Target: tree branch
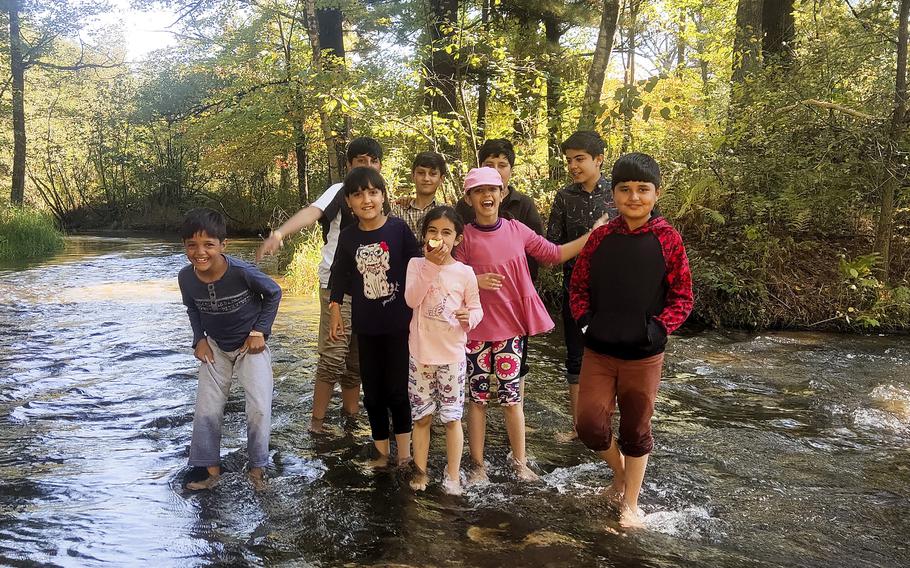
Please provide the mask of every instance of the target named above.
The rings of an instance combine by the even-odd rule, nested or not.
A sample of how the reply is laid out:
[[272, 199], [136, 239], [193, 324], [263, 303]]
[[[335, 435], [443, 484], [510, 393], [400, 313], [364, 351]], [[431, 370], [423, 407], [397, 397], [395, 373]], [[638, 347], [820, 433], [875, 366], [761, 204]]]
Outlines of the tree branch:
[[873, 121], [885, 120], [884, 118], [871, 115], [834, 103], [812, 99], [807, 99], [779, 109], [778, 112], [783, 113], [788, 112], [802, 106], [811, 106], [840, 112], [861, 119]]

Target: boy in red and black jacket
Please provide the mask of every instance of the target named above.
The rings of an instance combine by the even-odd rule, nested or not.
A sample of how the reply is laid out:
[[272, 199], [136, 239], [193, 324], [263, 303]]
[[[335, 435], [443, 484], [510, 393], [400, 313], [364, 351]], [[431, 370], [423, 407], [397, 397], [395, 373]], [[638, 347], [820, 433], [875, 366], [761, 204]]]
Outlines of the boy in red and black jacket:
[[[615, 475], [608, 493], [621, 502], [621, 523], [626, 526], [642, 526], [637, 502], [653, 441], [650, 422], [660, 379], [667, 336], [678, 328], [691, 312], [693, 301], [691, 278], [686, 252], [680, 235], [663, 217], [652, 213], [660, 192], [660, 170], [656, 162], [647, 154], [633, 153], [622, 156], [613, 166], [611, 180], [613, 200], [621, 216], [594, 231], [577, 259], [570, 285], [570, 302], [572, 314], [584, 332], [585, 347], [580, 376], [576, 429], [582, 442], [606, 460]], [[611, 428], [611, 417], [617, 404], [620, 412], [618, 440], [614, 441]]]

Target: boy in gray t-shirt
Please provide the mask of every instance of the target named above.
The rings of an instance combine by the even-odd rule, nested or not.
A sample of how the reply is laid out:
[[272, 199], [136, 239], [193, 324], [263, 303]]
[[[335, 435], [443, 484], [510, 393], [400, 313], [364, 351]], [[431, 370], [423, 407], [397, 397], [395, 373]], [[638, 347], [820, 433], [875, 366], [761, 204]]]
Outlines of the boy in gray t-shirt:
[[180, 231], [190, 265], [183, 268], [178, 275], [179, 288], [192, 326], [194, 355], [201, 361], [189, 461], [190, 466], [206, 467], [209, 475], [205, 480], [189, 482], [186, 487], [191, 490], [210, 489], [218, 483], [220, 476], [220, 446], [225, 407], [233, 375], [237, 375], [245, 391], [250, 479], [257, 491], [265, 487], [264, 470], [269, 458], [268, 453], [273, 383], [270, 353], [266, 345], [282, 294], [279, 285], [252, 265], [224, 254], [226, 231], [225, 217], [213, 209], [199, 208], [188, 212]]

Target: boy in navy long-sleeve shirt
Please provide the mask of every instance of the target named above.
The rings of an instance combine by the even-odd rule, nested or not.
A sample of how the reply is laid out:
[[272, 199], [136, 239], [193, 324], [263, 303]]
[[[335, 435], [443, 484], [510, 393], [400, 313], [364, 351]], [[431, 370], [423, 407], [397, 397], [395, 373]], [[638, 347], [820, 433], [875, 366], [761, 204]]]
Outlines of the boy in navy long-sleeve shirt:
[[207, 467], [209, 478], [188, 483], [187, 488], [193, 490], [213, 488], [218, 482], [220, 475], [220, 446], [224, 409], [234, 372], [245, 390], [250, 478], [256, 490], [264, 488], [264, 469], [267, 464], [273, 382], [270, 353], [266, 345], [281, 297], [281, 289], [275, 282], [252, 265], [224, 254], [226, 227], [223, 215], [211, 209], [201, 208], [188, 211], [180, 232], [190, 264], [179, 272], [178, 281], [193, 331], [194, 356], [201, 361], [189, 461], [190, 465]]

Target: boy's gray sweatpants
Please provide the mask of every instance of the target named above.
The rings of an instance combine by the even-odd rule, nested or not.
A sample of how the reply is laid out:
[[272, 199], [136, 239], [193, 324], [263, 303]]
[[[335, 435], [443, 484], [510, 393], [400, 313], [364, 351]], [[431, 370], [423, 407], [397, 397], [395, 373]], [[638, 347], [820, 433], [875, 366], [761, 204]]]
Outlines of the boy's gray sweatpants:
[[250, 467], [265, 467], [268, 463], [268, 454], [273, 386], [273, 377], [269, 347], [259, 354], [241, 353], [239, 349], [229, 352], [222, 351], [212, 339], [208, 338], [208, 343], [214, 355], [214, 363], [203, 362], [200, 366], [192, 437], [189, 460], [191, 466], [214, 466], [220, 464], [220, 446], [224, 416], [224, 408], [227, 401], [233, 375], [236, 374], [245, 392], [247, 427], [247, 449]]

